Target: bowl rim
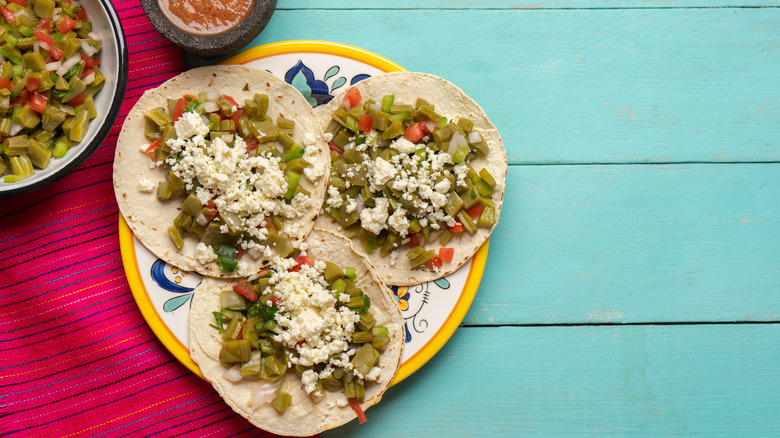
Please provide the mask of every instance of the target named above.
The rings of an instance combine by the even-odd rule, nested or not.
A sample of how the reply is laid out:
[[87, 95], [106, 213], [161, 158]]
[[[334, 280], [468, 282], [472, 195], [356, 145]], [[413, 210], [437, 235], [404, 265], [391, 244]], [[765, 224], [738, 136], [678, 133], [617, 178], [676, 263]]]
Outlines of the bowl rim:
[[84, 144], [73, 158], [56, 171], [26, 184], [20, 182], [18, 186], [13, 184], [0, 186], [0, 199], [19, 195], [40, 189], [68, 175], [86, 161], [107, 138], [121, 109], [124, 97], [129, 74], [129, 64], [126, 38], [118, 15], [112, 3], [108, 0], [96, 0], [103, 8], [108, 18], [115, 39], [118, 52], [118, 68], [116, 74], [117, 85], [114, 97], [108, 110], [105, 121], [88, 144]]
[[[277, 0], [253, 0], [252, 8], [246, 18], [233, 28], [216, 35], [196, 35], [184, 31], [169, 21], [159, 6], [159, 0], [140, 0], [142, 8], [155, 29], [180, 48], [200, 56], [215, 58], [232, 53], [245, 46], [264, 30], [274, 13], [276, 8]], [[220, 41], [219, 46], [213, 44], [216, 38]], [[257, 7], [261, 3], [266, 3], [268, 7]], [[195, 46], [204, 47], [200, 50]], [[263, 16], [267, 13], [267, 17]]]

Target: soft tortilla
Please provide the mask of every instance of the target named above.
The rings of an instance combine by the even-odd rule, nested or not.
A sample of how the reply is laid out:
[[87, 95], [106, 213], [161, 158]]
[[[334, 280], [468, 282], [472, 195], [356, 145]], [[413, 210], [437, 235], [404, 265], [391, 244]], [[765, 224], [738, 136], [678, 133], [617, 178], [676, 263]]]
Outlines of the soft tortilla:
[[[255, 93], [268, 94], [269, 98], [268, 114], [273, 118], [283, 116], [295, 121], [294, 140], [304, 146], [304, 133], [314, 135], [316, 151], [312, 166], [329, 166], [328, 146], [323, 139], [322, 132], [310, 106], [297, 90], [281, 80], [262, 70], [242, 66], [228, 65], [218, 65], [190, 70], [167, 81], [155, 89], [146, 91], [127, 116], [118, 140], [114, 164], [114, 187], [120, 210], [130, 228], [138, 239], [157, 256], [182, 269], [216, 277], [233, 277], [242, 276], [240, 272], [229, 273], [221, 271], [216, 261], [203, 265], [194, 257], [197, 240], [185, 237], [182, 249], [177, 249], [166, 231], [180, 211], [180, 199], [165, 201], [157, 200], [155, 192], [147, 193], [139, 191], [139, 182], [150, 178], [155, 183], [164, 180], [167, 167], [149, 168], [150, 160], [139, 148], [151, 142], [144, 134], [145, 112], [155, 107], [166, 106], [168, 97], [178, 98], [186, 94], [197, 94], [211, 88], [222, 94], [230, 95], [239, 102], [253, 98]], [[285, 219], [285, 225], [296, 223], [301, 225], [295, 233], [289, 232], [291, 239], [297, 242], [303, 241], [311, 230], [326, 192], [327, 171], [313, 185], [301, 178], [301, 184], [311, 192], [311, 210], [298, 219]], [[248, 263], [245, 274], [257, 272], [265, 262], [262, 257], [256, 260], [246, 254], [240, 261]]]
[[[344, 393], [324, 390], [324, 398], [315, 403], [304, 390], [298, 376], [292, 371], [279, 381], [288, 386], [288, 391], [292, 396], [292, 403], [282, 415], [268, 403], [254, 409], [251, 405], [251, 394], [255, 385], [270, 385], [265, 380], [230, 382], [221, 376], [229, 368], [218, 360], [222, 341], [220, 336], [214, 328], [208, 325], [214, 322], [212, 312], [218, 310], [220, 305], [220, 291], [231, 287], [233, 283], [229, 280], [206, 278], [194, 292], [189, 322], [190, 355], [198, 365], [204, 377], [210, 382], [232, 408], [260, 428], [276, 434], [298, 436], [310, 436], [346, 423], [357, 417], [350, 407], [327, 406], [338, 399], [344, 399]], [[380, 326], [387, 326], [390, 332], [390, 340], [380, 359], [381, 376], [379, 382], [367, 385], [365, 391], [365, 401], [359, 405], [364, 410], [380, 401], [382, 395], [392, 382], [400, 366], [403, 347], [403, 320], [399, 309], [389, 290], [380, 280], [371, 266], [352, 249], [348, 240], [336, 234], [315, 228], [306, 241], [309, 245], [308, 254], [319, 260], [331, 261], [342, 267], [354, 266], [358, 277], [355, 283], [371, 298], [371, 311]]]
[[[480, 229], [472, 236], [466, 232], [455, 234], [446, 246], [455, 248], [454, 259], [437, 270], [424, 265], [414, 269], [405, 255], [410, 248], [403, 247], [397, 250], [395, 263], [392, 262], [392, 254], [384, 257], [378, 250], [366, 254], [358, 237], [353, 240], [353, 244], [377, 269], [382, 280], [388, 284], [401, 286], [418, 284], [440, 278], [455, 271], [467, 262], [479, 249], [488, 238], [497, 225], [503, 201], [507, 168], [506, 151], [497, 129], [490, 121], [480, 106], [455, 85], [443, 79], [429, 74], [410, 72], [393, 72], [372, 77], [359, 82], [353, 86], [359, 89], [364, 100], [369, 97], [380, 103], [383, 96], [390, 94], [395, 95], [395, 103], [413, 104], [418, 97], [422, 98], [433, 104], [437, 113], [448, 118], [456, 118], [467, 117], [473, 121], [475, 130], [479, 130], [489, 147], [489, 153], [486, 157], [473, 159], [470, 164], [478, 171], [482, 168], [486, 168], [496, 180], [496, 188], [491, 198], [496, 202], [496, 224], [490, 229]], [[329, 125], [333, 111], [342, 104], [344, 90], [341, 94], [334, 97], [327, 105], [317, 108], [316, 112], [324, 130]], [[324, 213], [314, 226], [340, 232], [341, 228], [336, 220]], [[437, 250], [441, 246], [437, 241], [427, 242], [426, 247]]]

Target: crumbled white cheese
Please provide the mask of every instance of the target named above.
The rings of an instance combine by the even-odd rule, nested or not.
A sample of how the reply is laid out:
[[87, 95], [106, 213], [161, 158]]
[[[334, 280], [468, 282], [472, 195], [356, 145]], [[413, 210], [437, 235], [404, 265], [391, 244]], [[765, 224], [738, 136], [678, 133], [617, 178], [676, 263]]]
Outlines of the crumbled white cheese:
[[195, 257], [200, 263], [205, 264], [212, 262], [217, 261], [218, 257], [217, 256], [211, 247], [201, 242], [196, 246], [195, 253]]
[[361, 226], [365, 229], [373, 233], [378, 235], [382, 230], [386, 228], [386, 222], [389, 216], [388, 211], [389, 203], [387, 199], [383, 197], [381, 198], [375, 198], [375, 208], [364, 208], [360, 214]]
[[408, 229], [410, 222], [406, 217], [407, 212], [404, 208], [399, 206], [389, 218], [388, 221], [390, 228], [402, 237], [406, 237], [408, 233]]
[[154, 191], [155, 191], [156, 187], [155, 183], [149, 178], [148, 177], [144, 177], [138, 181], [139, 185], [139, 186], [138, 190], [145, 193], [150, 193]]
[[401, 136], [392, 143], [390, 147], [395, 149], [404, 154], [409, 154], [414, 152], [421, 147], [412, 142], [408, 140], [403, 136]]
[[[223, 223], [220, 228], [226, 232], [230, 228], [237, 229], [260, 241], [266, 238], [268, 232], [262, 228], [266, 217], [273, 215], [285, 218], [300, 218], [312, 207], [311, 198], [301, 193], [296, 194], [289, 204], [283, 198], [288, 186], [280, 167], [281, 159], [270, 154], [263, 156], [248, 156], [244, 139], [238, 136], [227, 138], [233, 142], [226, 142], [222, 136], [208, 142], [205, 137], [209, 131], [202, 117], [194, 112], [186, 112], [173, 124], [177, 136], [167, 141], [172, 153], [166, 161], [175, 175], [181, 177], [187, 189], [194, 190], [195, 195], [203, 205], [212, 199], [220, 213], [234, 218], [230, 223]], [[238, 243], [243, 248], [251, 252], [253, 257], [261, 255], [268, 258], [268, 248], [242, 236]], [[200, 184], [197, 188], [196, 181]]]
[[381, 370], [380, 368], [375, 366], [371, 368], [365, 377], [365, 380], [370, 381], [379, 381]]
[[380, 188], [396, 175], [396, 168], [390, 163], [379, 156], [376, 160], [369, 176], [374, 187], [372, 190], [381, 190]]
[[318, 374], [312, 370], [307, 370], [302, 373], [301, 377], [301, 381], [304, 386], [304, 390], [309, 394], [313, 394], [315, 397], [320, 395], [320, 391], [315, 392], [317, 383], [319, 378]]
[[[321, 277], [325, 267], [324, 262], [315, 263], [314, 267], [303, 265], [298, 273], [286, 271], [297, 263], [292, 259], [281, 259], [277, 257], [272, 260], [272, 267], [276, 273], [271, 278], [274, 294], [280, 301], [276, 315], [277, 327], [274, 331], [274, 339], [297, 352], [291, 359], [291, 363], [306, 366], [322, 363], [343, 367], [348, 370], [352, 368], [349, 359], [351, 337], [360, 316], [346, 307], [336, 308], [335, 294], [327, 288], [328, 283]], [[309, 393], [314, 389], [318, 374], [313, 371], [302, 380]]]
[[181, 115], [179, 119], [175, 122], [174, 126], [176, 134], [179, 139], [187, 139], [196, 135], [206, 136], [209, 132], [209, 129], [199, 114], [195, 112], [186, 112]]
[[328, 206], [334, 209], [338, 208], [342, 205], [343, 201], [342, 197], [337, 187], [330, 185], [328, 188], [328, 194], [329, 196], [326, 202]]

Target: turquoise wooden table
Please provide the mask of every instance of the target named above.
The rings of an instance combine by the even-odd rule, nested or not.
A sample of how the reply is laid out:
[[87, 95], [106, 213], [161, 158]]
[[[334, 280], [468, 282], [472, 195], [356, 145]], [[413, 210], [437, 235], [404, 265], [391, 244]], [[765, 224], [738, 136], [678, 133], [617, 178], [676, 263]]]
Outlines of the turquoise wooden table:
[[374, 1], [279, 0], [276, 14], [254, 44], [296, 39], [330, 40], [369, 49], [411, 70], [432, 73], [454, 82], [481, 104], [503, 135], [510, 163], [504, 210], [491, 242], [485, 275], [469, 313], [446, 347], [419, 371], [390, 390], [362, 426], [351, 424], [321, 436], [569, 436], [576, 435], [767, 436], [780, 434], [780, 40], [780, 2], [773, 0], [552, 0]]

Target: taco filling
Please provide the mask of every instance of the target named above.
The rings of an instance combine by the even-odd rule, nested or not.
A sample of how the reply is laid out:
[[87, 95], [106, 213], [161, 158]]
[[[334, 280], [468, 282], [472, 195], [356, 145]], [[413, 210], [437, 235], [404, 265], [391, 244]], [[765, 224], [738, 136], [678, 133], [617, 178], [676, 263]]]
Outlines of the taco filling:
[[182, 248], [185, 239], [193, 239], [198, 242], [195, 254], [197, 260], [204, 264], [216, 261], [222, 271], [244, 273], [239, 257], [245, 252], [254, 259], [269, 259], [275, 255], [287, 258], [299, 245], [289, 234], [299, 234], [300, 223], [285, 224], [285, 220], [300, 218], [312, 208], [311, 193], [301, 184], [303, 177], [314, 183], [320, 176], [306, 159], [317, 154], [313, 138], [305, 148], [293, 140], [294, 121], [280, 116], [275, 121], [267, 114], [268, 98], [267, 94], [257, 94], [240, 104], [234, 98], [211, 91], [167, 100], [167, 108], [157, 107], [145, 112], [145, 136], [153, 142], [141, 146], [141, 151], [150, 157], [150, 167], [161, 166], [167, 170], [164, 181], [160, 181], [156, 187], [148, 180], [139, 182], [139, 191], [155, 192], [159, 201], [166, 202], [171, 199], [180, 199], [181, 211], [168, 228], [168, 234], [178, 249]]
[[492, 196], [498, 183], [487, 168], [472, 167], [472, 159], [484, 159], [491, 151], [480, 130], [474, 129], [473, 121], [465, 117], [449, 119], [436, 113], [435, 105], [419, 97], [415, 102], [397, 102], [394, 95], [362, 96], [358, 88], [352, 88], [345, 94], [342, 105], [333, 111], [326, 133], [331, 135], [331, 169], [327, 198], [323, 206], [324, 211], [338, 222], [347, 236], [360, 239], [366, 252], [389, 256], [393, 266], [426, 267], [436, 270], [453, 261], [457, 250], [450, 240], [464, 233], [473, 236], [480, 229], [493, 229], [497, 219], [497, 202]]
[[[219, 332], [222, 343], [219, 354], [220, 363], [230, 366], [222, 377], [234, 383], [243, 379], [260, 380], [276, 383], [290, 371], [296, 373], [306, 393], [315, 401], [323, 395], [323, 391], [342, 392], [344, 396], [331, 402], [345, 407], [350, 400], [362, 402], [365, 396], [365, 385], [376, 385], [380, 379], [379, 358], [390, 340], [388, 327], [378, 325], [371, 311], [370, 299], [353, 281], [356, 277], [354, 267], [344, 267], [308, 256], [287, 259], [275, 258], [270, 269], [261, 273], [262, 277], [250, 281], [242, 280], [220, 293], [220, 309], [213, 312], [214, 320], [210, 327]], [[294, 400], [282, 384], [253, 393], [252, 409], [268, 402], [281, 414]]]

